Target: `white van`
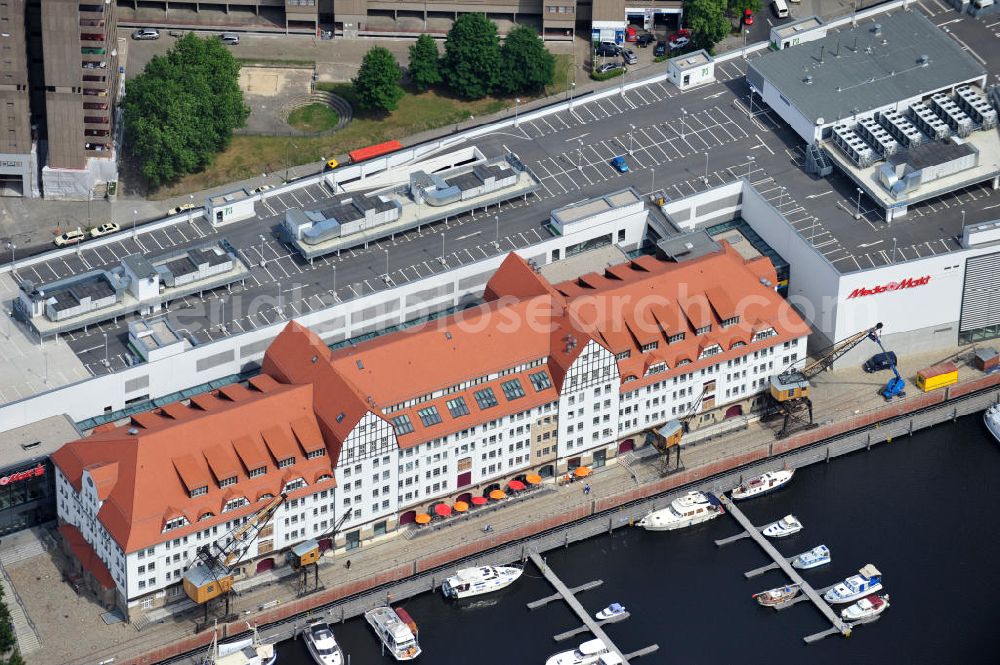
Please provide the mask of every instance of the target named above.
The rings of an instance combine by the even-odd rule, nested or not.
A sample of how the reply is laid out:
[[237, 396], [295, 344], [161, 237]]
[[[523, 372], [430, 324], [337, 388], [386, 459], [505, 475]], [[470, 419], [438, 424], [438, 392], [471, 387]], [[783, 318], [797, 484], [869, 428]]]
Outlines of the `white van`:
[[781, 18], [787, 18], [789, 15], [789, 11], [788, 6], [784, 0], [772, 0], [772, 8], [776, 17]]

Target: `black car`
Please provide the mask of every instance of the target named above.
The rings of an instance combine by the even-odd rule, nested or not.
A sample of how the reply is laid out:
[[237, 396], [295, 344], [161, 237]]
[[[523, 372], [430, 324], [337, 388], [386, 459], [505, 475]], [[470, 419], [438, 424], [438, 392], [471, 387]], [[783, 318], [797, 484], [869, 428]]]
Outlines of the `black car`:
[[646, 33], [639, 36], [636, 42], [636, 46], [644, 48], [655, 41], [655, 37], [650, 33]]
[[621, 63], [616, 61], [612, 61], [601, 65], [596, 70], [598, 74], [607, 73], [618, 69], [622, 67]]
[[866, 373], [872, 373], [888, 369], [897, 364], [897, 359], [894, 352], [890, 351], [877, 354], [873, 356], [864, 363], [863, 368]]
[[606, 42], [603, 42], [598, 45], [596, 52], [598, 56], [609, 57], [613, 57], [618, 55], [621, 48], [614, 44]]
[[658, 57], [666, 55], [667, 46], [666, 42], [662, 41], [657, 41], [654, 51], [654, 57]]

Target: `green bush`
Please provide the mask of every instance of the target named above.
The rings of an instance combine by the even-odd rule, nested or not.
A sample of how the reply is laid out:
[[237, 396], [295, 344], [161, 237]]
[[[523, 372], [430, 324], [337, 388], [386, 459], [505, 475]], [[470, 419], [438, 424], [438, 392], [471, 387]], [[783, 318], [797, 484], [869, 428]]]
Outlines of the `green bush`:
[[593, 72], [589, 75], [591, 79], [597, 81], [606, 81], [623, 75], [625, 71], [622, 67], [611, 71], [602, 73]]

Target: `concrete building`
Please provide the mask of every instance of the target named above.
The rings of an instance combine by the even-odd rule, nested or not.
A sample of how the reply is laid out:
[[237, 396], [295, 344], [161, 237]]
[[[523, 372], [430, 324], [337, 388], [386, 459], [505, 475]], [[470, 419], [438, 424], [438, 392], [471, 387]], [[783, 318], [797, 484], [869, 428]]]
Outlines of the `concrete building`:
[[3, 24], [0, 66], [0, 131], [0, 195], [82, 200], [104, 195], [106, 184], [117, 179], [116, 104], [120, 84], [115, 3], [91, 0], [11, 0], [0, 5], [0, 20]]
[[59, 515], [65, 542], [83, 553], [93, 578], [107, 585], [108, 600], [129, 610], [146, 609], [183, 597], [180, 582], [198, 547], [220, 539], [266, 501], [284, 491], [290, 496], [258, 541], [252, 543], [238, 574], [248, 575], [284, 564], [283, 551], [308, 538], [321, 538], [345, 515], [344, 532], [321, 546], [352, 548], [389, 533], [438, 505], [485, 495], [531, 473], [547, 479], [585, 465], [602, 466], [666, 420], [688, 417], [691, 428], [750, 413], [771, 374], [804, 357], [807, 326], [773, 288], [777, 275], [766, 257], [748, 261], [727, 245], [704, 238], [695, 254], [678, 248], [608, 266], [606, 250], [599, 252], [600, 272], [589, 272], [553, 285], [517, 254], [510, 254], [486, 286], [484, 305], [420, 326], [333, 351], [312, 331], [292, 321], [270, 346], [259, 377], [134, 416], [124, 425], [103, 425], [54, 454]]

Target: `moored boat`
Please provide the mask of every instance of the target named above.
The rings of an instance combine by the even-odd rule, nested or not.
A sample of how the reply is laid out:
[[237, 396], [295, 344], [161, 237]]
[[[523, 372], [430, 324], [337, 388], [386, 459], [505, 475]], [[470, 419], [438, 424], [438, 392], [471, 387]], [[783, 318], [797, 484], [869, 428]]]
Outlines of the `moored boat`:
[[776, 606], [793, 599], [798, 595], [801, 590], [798, 584], [794, 584], [786, 586], [772, 589], [752, 595], [760, 605], [772, 607]]
[[618, 665], [623, 661], [605, 645], [601, 639], [594, 639], [583, 643], [576, 649], [555, 654], [546, 660], [546, 665]]
[[987, 409], [984, 413], [984, 423], [994, 438], [1000, 441], [1000, 404], [994, 404]]
[[521, 576], [523, 569], [518, 567], [510, 566], [479, 566], [459, 569], [454, 576], [449, 577], [442, 583], [441, 590], [446, 597], [457, 598], [465, 598], [498, 591], [510, 585]]
[[668, 507], [648, 513], [636, 525], [650, 531], [666, 531], [690, 526], [713, 519], [721, 514], [724, 510], [718, 499], [713, 494], [693, 491], [673, 500]]
[[627, 612], [624, 606], [617, 603], [613, 603], [595, 614], [595, 619], [601, 621], [625, 615]]
[[772, 538], [778, 538], [790, 536], [802, 530], [804, 525], [794, 516], [790, 514], [768, 525], [762, 529], [763, 535]]
[[797, 569], [809, 569], [830, 563], [832, 559], [830, 549], [824, 545], [820, 545], [797, 556], [792, 560], [791, 565]]
[[870, 594], [841, 611], [841, 617], [846, 621], [852, 622], [867, 619], [876, 616], [880, 614], [889, 607], [889, 595]]
[[318, 665], [342, 665], [344, 657], [332, 630], [326, 622], [314, 622], [303, 632], [303, 637], [307, 650]]
[[217, 640], [217, 633], [213, 640], [210, 649], [202, 661], [203, 665], [273, 665], [277, 659], [277, 655], [274, 644], [266, 644], [261, 641], [256, 626], [252, 626], [252, 637], [220, 645]]
[[402, 661], [412, 660], [421, 654], [421, 650], [415, 633], [399, 615], [396, 610], [383, 606], [365, 612], [365, 618], [382, 643], [395, 659]]
[[868, 564], [859, 570], [859, 574], [849, 577], [842, 582], [829, 589], [823, 596], [826, 601], [836, 604], [850, 603], [876, 592], [882, 589], [881, 574], [873, 564]]
[[751, 498], [757, 496], [776, 490], [788, 483], [794, 475], [794, 470], [782, 469], [783, 470], [765, 472], [764, 474], [752, 478], [742, 483], [731, 492], [732, 500], [741, 500]]

